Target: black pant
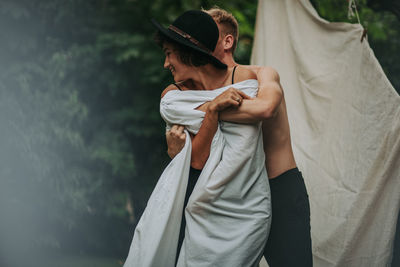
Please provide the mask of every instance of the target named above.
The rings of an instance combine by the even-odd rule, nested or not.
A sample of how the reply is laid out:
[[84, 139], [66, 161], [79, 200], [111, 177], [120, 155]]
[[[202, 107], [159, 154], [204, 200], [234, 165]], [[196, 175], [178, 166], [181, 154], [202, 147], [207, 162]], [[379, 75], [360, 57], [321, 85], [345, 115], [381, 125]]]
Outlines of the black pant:
[[270, 267], [307, 267], [312, 266], [312, 254], [310, 228], [310, 210], [308, 196], [301, 172], [296, 168], [289, 170], [275, 178], [269, 180], [271, 192], [272, 210], [272, 219], [271, 228], [265, 250], [264, 255]]
[[177, 262], [182, 244], [184, 239], [185, 233], [186, 222], [185, 217], [185, 208], [188, 202], [188, 200], [193, 190], [200, 175], [201, 171], [202, 170], [198, 170], [191, 167], [190, 170], [189, 174], [189, 178], [186, 192], [185, 197], [183, 209], [179, 236], [178, 243], [176, 258], [175, 264], [176, 266]]

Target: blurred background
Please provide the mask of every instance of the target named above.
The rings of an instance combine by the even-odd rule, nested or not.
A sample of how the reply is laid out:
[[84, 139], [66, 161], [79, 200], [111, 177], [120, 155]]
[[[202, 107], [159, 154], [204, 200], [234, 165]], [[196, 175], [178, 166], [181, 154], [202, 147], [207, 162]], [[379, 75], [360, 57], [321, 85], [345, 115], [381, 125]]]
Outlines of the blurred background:
[[[227, 1], [171, 0], [140, 1], [134, 0], [0, 0], [0, 267], [59, 266], [121, 266], [127, 255], [135, 226], [139, 219], [157, 179], [169, 161], [166, 151], [164, 124], [159, 114], [160, 93], [172, 80], [169, 72], [163, 69], [163, 53], [153, 40], [154, 30], [149, 19], [155, 18], [166, 26], [185, 10], [211, 7], [217, 5], [233, 13], [240, 23], [240, 39], [235, 59], [240, 63], [249, 64], [257, 5], [257, 1], [231, 0]], [[358, 7], [361, 22], [368, 30], [368, 40], [389, 79], [395, 88], [400, 89], [400, 6], [394, 1], [359, 0]], [[326, 20], [356, 23], [356, 18], [348, 18], [348, 2], [344, 0], [312, 0], [313, 5]]]

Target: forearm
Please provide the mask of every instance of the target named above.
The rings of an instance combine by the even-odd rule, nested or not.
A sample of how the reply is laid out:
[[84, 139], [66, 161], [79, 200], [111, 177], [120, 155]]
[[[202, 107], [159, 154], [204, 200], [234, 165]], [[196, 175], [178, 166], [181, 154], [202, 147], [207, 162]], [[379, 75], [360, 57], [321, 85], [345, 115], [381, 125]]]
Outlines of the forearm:
[[256, 98], [251, 100], [251, 102], [247, 101], [237, 110], [233, 111], [229, 114], [221, 114], [221, 119], [224, 120], [237, 122], [241, 123], [252, 122], [269, 119], [275, 116], [278, 112], [281, 103], [283, 99], [283, 90], [280, 83], [280, 78], [278, 73], [272, 68], [251, 65], [246, 67], [256, 73], [259, 84], [259, 90]]
[[221, 112], [219, 118], [223, 121], [233, 122], [240, 123], [255, 123], [263, 120], [266, 118], [265, 109], [265, 102], [261, 100], [257, 99], [250, 100], [243, 100], [239, 108], [232, 108]]
[[270, 95], [268, 96], [264, 96], [251, 99], [244, 99], [241, 104], [238, 108], [233, 108], [227, 109], [221, 112], [219, 116], [220, 120], [239, 123], [255, 123], [261, 121], [266, 120], [275, 116], [277, 112], [277, 108], [280, 104], [281, 98], [278, 90], [277, 96]]
[[191, 166], [196, 169], [202, 169], [204, 166], [210, 154], [211, 144], [218, 127], [218, 114], [215, 110], [207, 109], [206, 113], [201, 126], [198, 132], [192, 139]]

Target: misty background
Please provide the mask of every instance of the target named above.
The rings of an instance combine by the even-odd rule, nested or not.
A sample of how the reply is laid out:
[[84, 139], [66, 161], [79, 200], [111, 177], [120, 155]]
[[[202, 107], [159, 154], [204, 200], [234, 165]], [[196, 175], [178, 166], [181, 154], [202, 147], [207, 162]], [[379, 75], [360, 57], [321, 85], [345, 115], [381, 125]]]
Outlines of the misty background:
[[[149, 20], [155, 18], [166, 26], [185, 10], [211, 7], [217, 5], [233, 13], [240, 23], [240, 39], [235, 59], [240, 63], [248, 64], [251, 52], [257, 3], [251, 0], [209, 1], [195, 1], [84, 0], [0, 0], [0, 267], [63, 266], [121, 266], [127, 255], [135, 226], [139, 219], [157, 179], [169, 161], [166, 151], [164, 123], [159, 114], [160, 93], [172, 80], [169, 72], [163, 69], [163, 53], [153, 40], [154, 29]], [[358, 4], [361, 22], [368, 30], [369, 42], [389, 79], [398, 92], [400, 87], [400, 38], [399, 6], [393, 1], [375, 1], [359, 0]], [[347, 1], [312, 0], [320, 15], [329, 20], [355, 23], [356, 19], [347, 17]]]

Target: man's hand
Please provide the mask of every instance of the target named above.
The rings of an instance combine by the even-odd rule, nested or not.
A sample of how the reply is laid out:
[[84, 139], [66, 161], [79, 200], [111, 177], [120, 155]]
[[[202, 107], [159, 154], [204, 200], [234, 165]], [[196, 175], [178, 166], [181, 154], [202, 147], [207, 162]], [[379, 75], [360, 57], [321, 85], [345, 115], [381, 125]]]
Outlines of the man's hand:
[[184, 126], [180, 125], [173, 125], [171, 129], [166, 133], [166, 139], [168, 147], [168, 154], [171, 159], [172, 159], [181, 151], [185, 144], [186, 136], [186, 135], [184, 131]]

